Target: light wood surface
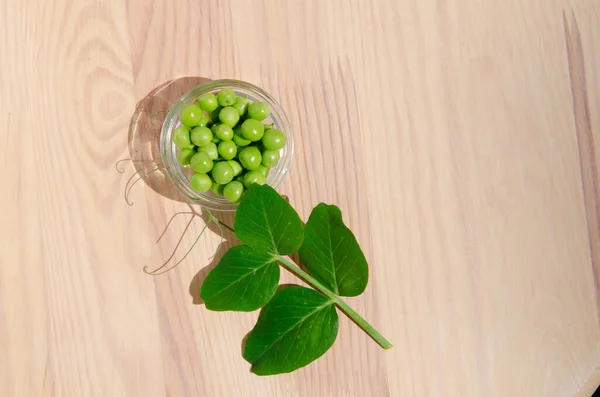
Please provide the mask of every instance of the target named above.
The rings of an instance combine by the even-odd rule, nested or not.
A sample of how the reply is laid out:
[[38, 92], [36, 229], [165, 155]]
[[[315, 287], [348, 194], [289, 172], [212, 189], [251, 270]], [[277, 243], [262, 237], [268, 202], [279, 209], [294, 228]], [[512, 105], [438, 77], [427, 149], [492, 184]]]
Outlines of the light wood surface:
[[[63, 396], [311, 396], [587, 396], [600, 381], [600, 330], [598, 320], [598, 285], [600, 270], [598, 167], [600, 112], [600, 2], [593, 0], [418, 1], [414, 0], [278, 1], [0, 0], [0, 146], [2, 166], [0, 196], [0, 396]], [[306, 220], [311, 208], [321, 201], [337, 204], [363, 247], [371, 266], [371, 281], [365, 294], [349, 301], [396, 346], [385, 352], [348, 320], [342, 317], [337, 342], [321, 360], [290, 375], [255, 377], [241, 356], [241, 342], [259, 313], [212, 313], [197, 301], [197, 288], [212, 265], [219, 237], [210, 230], [184, 262], [163, 276], [147, 276], [142, 267], [156, 268], [168, 258], [183, 233], [175, 259], [181, 258], [205, 223], [201, 217], [177, 215], [158, 245], [154, 243], [175, 213], [189, 210], [160, 174], [133, 187], [131, 208], [122, 197], [128, 177], [154, 165], [157, 141], [150, 115], [199, 80], [189, 77], [242, 79], [263, 87], [283, 104], [294, 128], [296, 151], [292, 171], [281, 188]], [[114, 164], [125, 157], [135, 161], [121, 163], [122, 175]], [[282, 282], [296, 282], [288, 274]]]

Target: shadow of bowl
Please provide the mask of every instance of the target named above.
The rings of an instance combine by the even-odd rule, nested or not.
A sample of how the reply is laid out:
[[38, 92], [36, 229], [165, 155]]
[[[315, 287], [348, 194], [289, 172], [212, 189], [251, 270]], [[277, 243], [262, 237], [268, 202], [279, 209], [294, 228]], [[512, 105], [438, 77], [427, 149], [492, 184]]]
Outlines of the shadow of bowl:
[[[179, 192], [168, 176], [162, 165], [160, 150], [160, 137], [163, 123], [170, 107], [175, 103], [186, 93], [198, 86], [213, 80], [201, 77], [181, 77], [166, 82], [155, 88], [136, 104], [136, 108], [130, 122], [128, 141], [131, 162], [137, 174], [143, 179], [144, 183], [157, 193], [166, 198], [187, 204], [191, 214], [202, 218], [210, 231], [223, 237], [222, 243], [208, 265], [199, 270], [190, 282], [189, 289], [193, 304], [203, 304], [200, 295], [200, 289], [203, 282], [210, 272], [217, 265], [224, 254], [234, 245], [240, 243], [233, 232], [225, 227], [220, 228], [211, 218], [208, 212], [194, 205], [183, 195]], [[218, 221], [231, 227], [234, 225], [235, 212], [212, 211], [211, 213]], [[164, 234], [169, 226], [167, 223]], [[151, 174], [153, 177], [143, 177]]]
[[145, 183], [157, 193], [169, 199], [185, 203], [189, 202], [175, 187], [171, 182], [166, 172], [161, 166], [160, 147], [160, 136], [163, 122], [169, 107], [187, 92], [196, 87], [212, 80], [201, 77], [180, 77], [162, 84], [154, 89], [138, 103], [130, 122], [128, 142], [131, 161], [138, 175], [154, 174], [152, 178], [144, 178]]
[[[218, 235], [222, 235], [223, 239], [222, 243], [209, 264], [202, 268], [193, 278], [190, 283], [189, 291], [193, 304], [203, 304], [200, 294], [200, 289], [204, 281], [208, 275], [217, 265], [225, 253], [236, 244], [240, 242], [232, 231], [225, 227], [220, 228], [210, 217], [208, 213], [204, 210], [200, 215], [190, 204], [190, 209], [198, 216], [200, 216], [207, 225], [209, 230]], [[216, 211], [211, 213], [218, 221], [232, 227], [234, 223], [234, 219], [235, 213], [231, 212], [220, 212]]]

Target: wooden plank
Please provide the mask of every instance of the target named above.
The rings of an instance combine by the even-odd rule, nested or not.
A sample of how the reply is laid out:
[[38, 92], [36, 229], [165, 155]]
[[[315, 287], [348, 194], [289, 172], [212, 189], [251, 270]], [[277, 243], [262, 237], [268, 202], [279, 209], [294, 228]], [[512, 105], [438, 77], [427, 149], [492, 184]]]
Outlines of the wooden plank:
[[[600, 103], [599, 2], [564, 0], [542, 6], [537, 0], [493, 2], [388, 0], [280, 1], [252, 0], [189, 2], [133, 0], [0, 2], [0, 144], [3, 184], [0, 207], [0, 396], [329, 396], [586, 396], [599, 380], [600, 332], [598, 325], [598, 225], [597, 200]], [[241, 356], [241, 342], [259, 313], [213, 313], [199, 303], [197, 289], [217, 260], [211, 257], [221, 241], [213, 226], [181, 264], [162, 276], [148, 276], [142, 270], [174, 265], [194, 242], [206, 220], [189, 215], [190, 210], [160, 170], [131, 188], [131, 208], [122, 195], [129, 176], [150, 171], [159, 163], [157, 140], [161, 114], [180, 94], [207, 79], [236, 78], [260, 85], [282, 103], [292, 123], [297, 148], [292, 169], [281, 189], [306, 220], [312, 207], [322, 201], [339, 205], [371, 263], [371, 279], [365, 295], [348, 300], [396, 346], [384, 352], [350, 321], [342, 317], [337, 344], [319, 361], [290, 375], [255, 377]], [[225, 248], [237, 243], [227, 233]], [[298, 282], [287, 273], [281, 282]]]

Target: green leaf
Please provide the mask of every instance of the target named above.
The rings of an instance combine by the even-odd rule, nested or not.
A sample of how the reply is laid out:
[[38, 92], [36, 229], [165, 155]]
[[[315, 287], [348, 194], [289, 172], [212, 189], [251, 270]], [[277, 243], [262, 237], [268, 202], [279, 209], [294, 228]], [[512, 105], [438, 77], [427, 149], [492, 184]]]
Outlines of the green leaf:
[[321, 203], [314, 208], [304, 229], [304, 243], [299, 252], [301, 260], [311, 274], [338, 295], [343, 296], [356, 296], [361, 294], [366, 288], [368, 281], [368, 264], [362, 251], [352, 231], [344, 225], [340, 209], [335, 206]]
[[201, 297], [208, 309], [216, 311], [254, 311], [264, 306], [274, 295], [278, 285], [280, 274], [279, 266], [276, 259], [270, 254], [256, 251], [247, 246], [240, 245], [233, 247], [227, 251], [218, 264], [208, 275], [201, 288]]
[[253, 185], [244, 195], [236, 212], [236, 217], [234, 227], [237, 237], [245, 244], [258, 251], [264, 251], [272, 254], [289, 255], [298, 251], [303, 241], [303, 235], [302, 222], [296, 212], [289, 203], [284, 200], [273, 188], [267, 185]]
[[321, 356], [332, 346], [336, 338], [338, 330], [338, 317], [334, 303], [330, 299], [311, 289], [295, 286], [283, 289], [277, 292], [271, 301], [264, 307], [259, 316], [257, 323], [248, 336], [243, 353], [243, 357], [252, 364], [252, 372], [258, 375], [270, 375], [290, 372], [307, 365]]

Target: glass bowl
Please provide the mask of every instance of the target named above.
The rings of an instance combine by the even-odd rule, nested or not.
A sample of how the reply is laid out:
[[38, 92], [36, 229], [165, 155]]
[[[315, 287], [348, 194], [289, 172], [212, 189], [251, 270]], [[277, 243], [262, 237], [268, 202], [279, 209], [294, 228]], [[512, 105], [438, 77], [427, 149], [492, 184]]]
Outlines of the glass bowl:
[[191, 203], [200, 205], [214, 210], [227, 211], [234, 211], [238, 204], [229, 202], [224, 198], [212, 192], [200, 193], [190, 188], [189, 179], [193, 173], [190, 167], [183, 167], [178, 163], [177, 154], [180, 149], [172, 143], [171, 136], [173, 131], [181, 124], [178, 117], [181, 109], [184, 105], [193, 103], [195, 98], [207, 92], [216, 93], [224, 88], [231, 88], [237, 95], [248, 96], [250, 102], [264, 102], [270, 106], [270, 116], [262, 123], [274, 123], [274, 127], [284, 132], [286, 136], [285, 146], [280, 150], [280, 161], [275, 167], [271, 168], [267, 178], [267, 184], [277, 189], [284, 179], [290, 167], [294, 149], [293, 135], [290, 123], [280, 104], [270, 95], [259, 87], [246, 82], [235, 80], [216, 80], [211, 82], [197, 86], [185, 94], [171, 107], [163, 124], [160, 137], [160, 154], [162, 163], [169, 178], [182, 195], [189, 199]]

